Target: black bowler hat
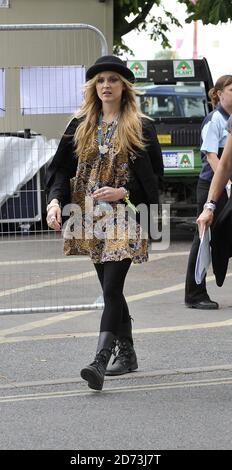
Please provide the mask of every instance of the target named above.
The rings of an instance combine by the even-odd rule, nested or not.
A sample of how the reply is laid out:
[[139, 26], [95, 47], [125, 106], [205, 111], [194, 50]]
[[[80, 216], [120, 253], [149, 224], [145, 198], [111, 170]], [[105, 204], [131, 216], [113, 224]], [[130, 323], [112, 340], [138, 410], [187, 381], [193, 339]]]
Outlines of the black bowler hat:
[[115, 56], [111, 55], [106, 55], [108, 56], [103, 56], [97, 59], [94, 65], [89, 68], [86, 73], [86, 80], [90, 80], [91, 79], [97, 74], [104, 71], [112, 71], [116, 72], [120, 74], [129, 81], [133, 83], [134, 83], [135, 79], [133, 72], [128, 68], [125, 65], [121, 59]]

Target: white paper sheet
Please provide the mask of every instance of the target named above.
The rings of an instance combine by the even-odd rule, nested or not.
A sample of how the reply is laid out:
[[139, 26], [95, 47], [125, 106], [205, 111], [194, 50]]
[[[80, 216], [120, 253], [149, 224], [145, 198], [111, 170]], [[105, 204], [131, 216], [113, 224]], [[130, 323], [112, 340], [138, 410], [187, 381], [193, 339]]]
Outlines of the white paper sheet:
[[207, 229], [204, 229], [200, 242], [195, 268], [195, 278], [196, 284], [201, 284], [206, 274], [212, 259], [211, 256], [211, 248], [210, 246], [211, 234], [209, 226]]

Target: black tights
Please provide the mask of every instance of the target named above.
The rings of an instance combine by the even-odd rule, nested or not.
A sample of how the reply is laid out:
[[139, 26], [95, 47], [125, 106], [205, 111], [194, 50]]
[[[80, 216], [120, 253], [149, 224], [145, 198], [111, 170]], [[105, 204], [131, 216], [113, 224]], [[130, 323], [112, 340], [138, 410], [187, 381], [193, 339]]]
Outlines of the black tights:
[[104, 304], [104, 308], [101, 320], [100, 331], [112, 331], [116, 336], [121, 323], [127, 323], [130, 319], [129, 311], [123, 292], [124, 283], [128, 271], [132, 261], [128, 258], [121, 261], [116, 261], [94, 264], [96, 270], [103, 290]]

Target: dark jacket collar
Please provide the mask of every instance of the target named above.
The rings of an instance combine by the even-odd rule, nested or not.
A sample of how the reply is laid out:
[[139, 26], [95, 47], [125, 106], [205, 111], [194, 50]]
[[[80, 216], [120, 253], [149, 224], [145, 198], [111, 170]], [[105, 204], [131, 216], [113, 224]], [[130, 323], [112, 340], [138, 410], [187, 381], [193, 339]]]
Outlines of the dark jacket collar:
[[226, 120], [228, 120], [230, 116], [230, 115], [220, 104], [217, 108], [218, 110]]

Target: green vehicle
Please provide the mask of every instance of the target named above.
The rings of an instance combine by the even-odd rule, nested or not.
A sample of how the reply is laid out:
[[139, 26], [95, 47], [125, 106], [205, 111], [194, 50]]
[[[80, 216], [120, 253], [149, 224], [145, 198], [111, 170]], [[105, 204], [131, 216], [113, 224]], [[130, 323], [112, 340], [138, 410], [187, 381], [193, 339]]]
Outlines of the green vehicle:
[[140, 107], [143, 112], [154, 119], [160, 144], [162, 149], [164, 164], [164, 183], [161, 194], [161, 203], [171, 203], [171, 223], [180, 228], [195, 227], [196, 211], [197, 207], [196, 198], [196, 185], [201, 168], [200, 147], [200, 140], [201, 124], [204, 118], [212, 109], [208, 96], [209, 89], [214, 85], [207, 60], [204, 58], [195, 60], [167, 60], [141, 61], [131, 61], [127, 63], [136, 76], [137, 87], [141, 90], [141, 94], [138, 98]]

